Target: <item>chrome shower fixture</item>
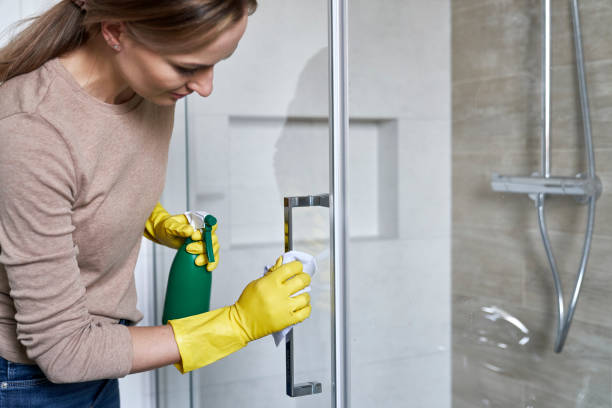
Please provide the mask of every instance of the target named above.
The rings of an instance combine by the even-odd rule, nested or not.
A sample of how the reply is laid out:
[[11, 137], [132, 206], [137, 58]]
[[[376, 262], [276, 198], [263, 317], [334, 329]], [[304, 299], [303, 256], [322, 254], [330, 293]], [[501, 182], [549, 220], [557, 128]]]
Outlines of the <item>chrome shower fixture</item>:
[[[588, 100], [581, 35], [578, 0], [570, 0], [577, 74], [578, 78], [583, 129], [587, 159], [587, 174], [579, 174], [575, 177], [552, 177], [550, 171], [551, 146], [550, 141], [550, 33], [550, 0], [542, 0], [542, 122], [543, 126], [541, 138], [542, 165], [541, 172], [528, 176], [505, 176], [493, 174], [491, 184], [494, 191], [528, 194], [535, 202], [537, 210], [539, 227], [544, 246], [552, 273], [557, 300], [557, 334], [554, 349], [557, 353], [562, 351], [575, 311], [589, 256], [594, 224], [595, 204], [602, 191], [602, 185], [595, 173], [595, 168]], [[566, 312], [562, 287], [555, 259], [552, 251], [545, 219], [544, 202], [547, 195], [557, 195], [572, 196], [580, 202], [588, 205], [587, 223], [581, 260], [570, 302]]]

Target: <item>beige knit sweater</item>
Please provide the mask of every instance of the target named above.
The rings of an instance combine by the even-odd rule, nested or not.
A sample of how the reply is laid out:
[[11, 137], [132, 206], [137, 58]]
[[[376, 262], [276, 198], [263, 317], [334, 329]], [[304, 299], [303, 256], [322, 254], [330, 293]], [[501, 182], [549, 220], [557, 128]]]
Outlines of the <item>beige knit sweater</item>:
[[138, 96], [121, 105], [106, 104], [87, 94], [56, 58], [33, 72], [11, 79], [0, 86], [0, 356], [14, 362], [38, 364], [52, 382], [73, 382], [126, 376], [130, 370], [133, 356], [131, 338], [127, 327], [117, 324], [119, 318], [137, 322], [143, 317], [136, 307], [137, 301], [133, 274], [145, 222], [160, 196], [164, 185], [169, 143], [173, 122], [174, 107], [159, 107]]

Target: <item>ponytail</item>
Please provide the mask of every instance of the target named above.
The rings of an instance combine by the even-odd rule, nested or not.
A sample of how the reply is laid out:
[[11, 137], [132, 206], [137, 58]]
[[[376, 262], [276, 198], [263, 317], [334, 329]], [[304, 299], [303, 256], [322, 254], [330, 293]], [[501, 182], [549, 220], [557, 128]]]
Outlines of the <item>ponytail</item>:
[[19, 25], [32, 21], [30, 25], [21, 32], [4, 47], [0, 49], [0, 84], [16, 76], [30, 72], [38, 68], [48, 61], [76, 48], [87, 40], [88, 35], [83, 22], [85, 12], [70, 0], [62, 0], [42, 15], [21, 21]]

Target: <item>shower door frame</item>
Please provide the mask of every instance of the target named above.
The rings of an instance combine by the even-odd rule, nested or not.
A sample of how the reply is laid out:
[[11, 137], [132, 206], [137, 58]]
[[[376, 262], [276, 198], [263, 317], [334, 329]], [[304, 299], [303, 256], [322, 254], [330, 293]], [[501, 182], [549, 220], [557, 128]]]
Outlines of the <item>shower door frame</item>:
[[350, 404], [350, 357], [348, 329], [348, 306], [349, 298], [347, 276], [347, 261], [348, 219], [347, 215], [348, 187], [348, 146], [349, 124], [348, 87], [348, 23], [347, 0], [329, 0], [329, 25], [328, 29], [329, 61], [329, 82], [330, 158], [329, 162], [330, 186], [330, 267], [332, 339], [332, 378], [333, 408], [348, 408]]

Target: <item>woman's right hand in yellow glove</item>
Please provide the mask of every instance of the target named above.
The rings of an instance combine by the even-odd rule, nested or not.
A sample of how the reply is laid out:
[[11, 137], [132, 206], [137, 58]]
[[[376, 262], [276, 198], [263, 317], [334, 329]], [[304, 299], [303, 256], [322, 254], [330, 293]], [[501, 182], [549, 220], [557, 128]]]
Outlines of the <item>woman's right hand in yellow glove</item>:
[[311, 310], [309, 293], [305, 293], [292, 297], [290, 296], [310, 285], [311, 278], [308, 274], [303, 272], [303, 265], [298, 261], [293, 261], [283, 266], [281, 256], [265, 276], [248, 284], [233, 308], [232, 314], [237, 323], [243, 328], [246, 338], [251, 341], [265, 336], [306, 319], [310, 314]]
[[302, 271], [303, 267], [297, 260], [283, 265], [281, 256], [266, 275], [248, 284], [235, 304], [205, 313], [176, 320], [169, 320], [168, 323], [172, 326], [182, 361], [175, 366], [183, 373], [202, 367], [228, 355], [243, 347], [249, 342], [305, 320], [311, 314], [310, 297], [307, 292], [294, 297], [292, 295], [308, 286], [310, 282], [310, 276]]

